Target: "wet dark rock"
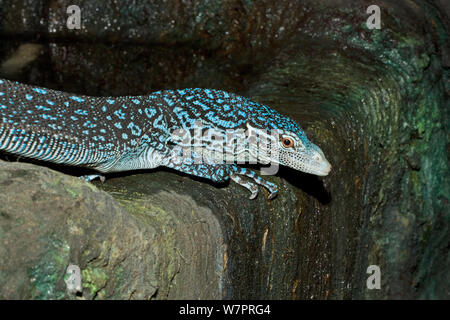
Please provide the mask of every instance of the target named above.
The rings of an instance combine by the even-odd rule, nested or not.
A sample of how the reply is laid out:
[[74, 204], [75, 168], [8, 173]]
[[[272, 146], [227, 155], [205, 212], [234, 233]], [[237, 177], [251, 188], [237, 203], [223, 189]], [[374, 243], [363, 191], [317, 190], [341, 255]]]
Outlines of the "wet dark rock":
[[[268, 178], [280, 186], [280, 195], [270, 203], [261, 195], [254, 201], [249, 201], [247, 191], [234, 184], [219, 186], [166, 171], [113, 176], [94, 187], [58, 173], [30, 165], [1, 163], [0, 260], [0, 279], [12, 279], [0, 291], [0, 297], [68, 298], [63, 289], [65, 267], [77, 262], [94, 288], [82, 293], [85, 298], [272, 298], [277, 299], [450, 298], [448, 146], [449, 119], [448, 6], [444, 1], [380, 1], [382, 29], [370, 31], [366, 26], [368, 1], [193, 1], [120, 1], [104, 3], [98, 11], [98, 1], [79, 1], [83, 19], [81, 30], [67, 30], [65, 8], [74, 1], [0, 1], [1, 63], [13, 56], [20, 45], [32, 43], [42, 46], [41, 53], [8, 78], [72, 92], [100, 95], [144, 94], [162, 88], [214, 87], [247, 95], [295, 118], [303, 127], [312, 141], [321, 146], [334, 168], [329, 176], [320, 178], [281, 168], [278, 176]], [[369, 290], [366, 285], [369, 265], [381, 267], [381, 290]], [[72, 242], [69, 216], [84, 233]], [[104, 257], [102, 244], [119, 249], [116, 258]], [[51, 176], [57, 182], [43, 192], [41, 188]], [[76, 199], [63, 188], [76, 183]], [[116, 275], [121, 265], [124, 271], [122, 278]], [[75, 174], [73, 169], [56, 169]]]

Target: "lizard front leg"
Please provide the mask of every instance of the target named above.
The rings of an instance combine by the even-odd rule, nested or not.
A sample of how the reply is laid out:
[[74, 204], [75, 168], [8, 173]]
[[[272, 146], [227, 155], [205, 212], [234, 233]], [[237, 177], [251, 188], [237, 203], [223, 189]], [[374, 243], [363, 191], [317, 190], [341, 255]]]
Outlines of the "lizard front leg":
[[[257, 184], [261, 185], [269, 190], [268, 200], [273, 199], [277, 194], [278, 190], [276, 185], [263, 179], [255, 174], [257, 173], [246, 168], [240, 168], [234, 165], [227, 165], [197, 164], [193, 163], [191, 164], [183, 163], [181, 164], [168, 164], [167, 167], [172, 168], [178, 171], [199, 177], [206, 178], [218, 183], [226, 181], [230, 179], [249, 190], [251, 193], [250, 199], [254, 199], [258, 195], [259, 189]], [[242, 178], [243, 175], [251, 178], [254, 182]]]
[[229, 165], [221, 164], [217, 164], [201, 161], [202, 158], [198, 155], [193, 152], [190, 157], [185, 158], [181, 155], [181, 151], [177, 149], [172, 149], [169, 156], [164, 164], [167, 167], [185, 173], [195, 176], [208, 179], [218, 183], [227, 181], [230, 177], [231, 172], [231, 168]]
[[[249, 190], [251, 193], [250, 199], [253, 199], [257, 196], [259, 189], [257, 185], [258, 184], [268, 189], [269, 193], [268, 199], [272, 199], [277, 195], [278, 189], [276, 185], [263, 179], [250, 169], [238, 167], [236, 164], [216, 164], [212, 163], [211, 159], [203, 159], [198, 155], [192, 152], [190, 157], [184, 158], [181, 155], [181, 149], [173, 149], [171, 152], [171, 157], [166, 166], [185, 173], [200, 177], [209, 179], [215, 182], [223, 182], [230, 179]], [[243, 179], [242, 176], [246, 176], [252, 180]]]

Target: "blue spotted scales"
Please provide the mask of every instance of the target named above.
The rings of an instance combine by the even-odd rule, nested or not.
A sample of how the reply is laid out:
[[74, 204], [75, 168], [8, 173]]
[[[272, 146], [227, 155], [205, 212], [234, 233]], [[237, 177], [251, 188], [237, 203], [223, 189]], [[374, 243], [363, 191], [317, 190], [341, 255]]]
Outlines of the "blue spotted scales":
[[[238, 153], [236, 147], [222, 149], [233, 155], [254, 155], [259, 163], [272, 163], [284, 165], [305, 172], [318, 175], [327, 175], [332, 168], [320, 148], [308, 140], [304, 132], [296, 122], [268, 107], [241, 96], [218, 90], [197, 88], [159, 91], [143, 96], [97, 97], [77, 95], [0, 79], [0, 150], [26, 157], [68, 165], [90, 167], [101, 173], [155, 168], [162, 166], [217, 182], [223, 182], [231, 179], [249, 190], [253, 199], [258, 193], [258, 184], [269, 190], [269, 199], [277, 195], [277, 185], [263, 179], [249, 168], [240, 166], [240, 162], [217, 161], [217, 156], [208, 156], [219, 147], [215, 139], [195, 139], [195, 134], [186, 141], [185, 136], [175, 135], [174, 132], [191, 132], [199, 129], [208, 130], [225, 134], [231, 130], [277, 130], [277, 141], [267, 144], [269, 150], [265, 153], [254, 152], [249, 142], [251, 135], [245, 135]], [[188, 157], [182, 152], [189, 145], [195, 147]], [[89, 181], [102, 175], [89, 175], [82, 178]]]

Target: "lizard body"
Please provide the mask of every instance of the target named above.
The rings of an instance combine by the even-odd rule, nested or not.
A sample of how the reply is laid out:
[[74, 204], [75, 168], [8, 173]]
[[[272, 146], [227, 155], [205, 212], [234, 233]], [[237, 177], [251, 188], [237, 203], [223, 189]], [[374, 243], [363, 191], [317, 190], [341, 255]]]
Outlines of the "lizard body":
[[[327, 175], [331, 167], [319, 147], [310, 142], [298, 123], [268, 107], [241, 96], [223, 91], [199, 88], [158, 91], [145, 96], [99, 97], [77, 95], [0, 79], [0, 150], [36, 159], [69, 165], [90, 167], [102, 173], [154, 168], [164, 166], [189, 174], [219, 182], [231, 179], [250, 190], [254, 199], [258, 192], [257, 183], [269, 189], [271, 199], [277, 192], [277, 186], [264, 180], [249, 169], [241, 167], [234, 163], [220, 162], [214, 153], [220, 147], [215, 139], [195, 139], [195, 130], [211, 130], [217, 135], [233, 131], [255, 129], [278, 131], [278, 140], [268, 144], [269, 152], [259, 157], [246, 135], [239, 152], [234, 148], [224, 146], [224, 150], [235, 156], [242, 152], [247, 158], [254, 153], [259, 162], [273, 162], [306, 172], [319, 175]], [[183, 152], [187, 147], [194, 148], [189, 157], [184, 156]], [[176, 130], [185, 131], [183, 136], [175, 135]], [[87, 180], [92, 180], [95, 176], [87, 176]]]

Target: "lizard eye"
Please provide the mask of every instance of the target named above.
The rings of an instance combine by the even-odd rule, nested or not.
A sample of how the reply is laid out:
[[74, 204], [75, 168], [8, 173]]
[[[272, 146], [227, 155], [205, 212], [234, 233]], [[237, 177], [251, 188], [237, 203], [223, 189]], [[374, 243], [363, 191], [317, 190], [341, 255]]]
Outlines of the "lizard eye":
[[283, 147], [288, 148], [292, 148], [294, 146], [294, 142], [292, 138], [288, 137], [284, 137], [281, 142], [282, 142]]

